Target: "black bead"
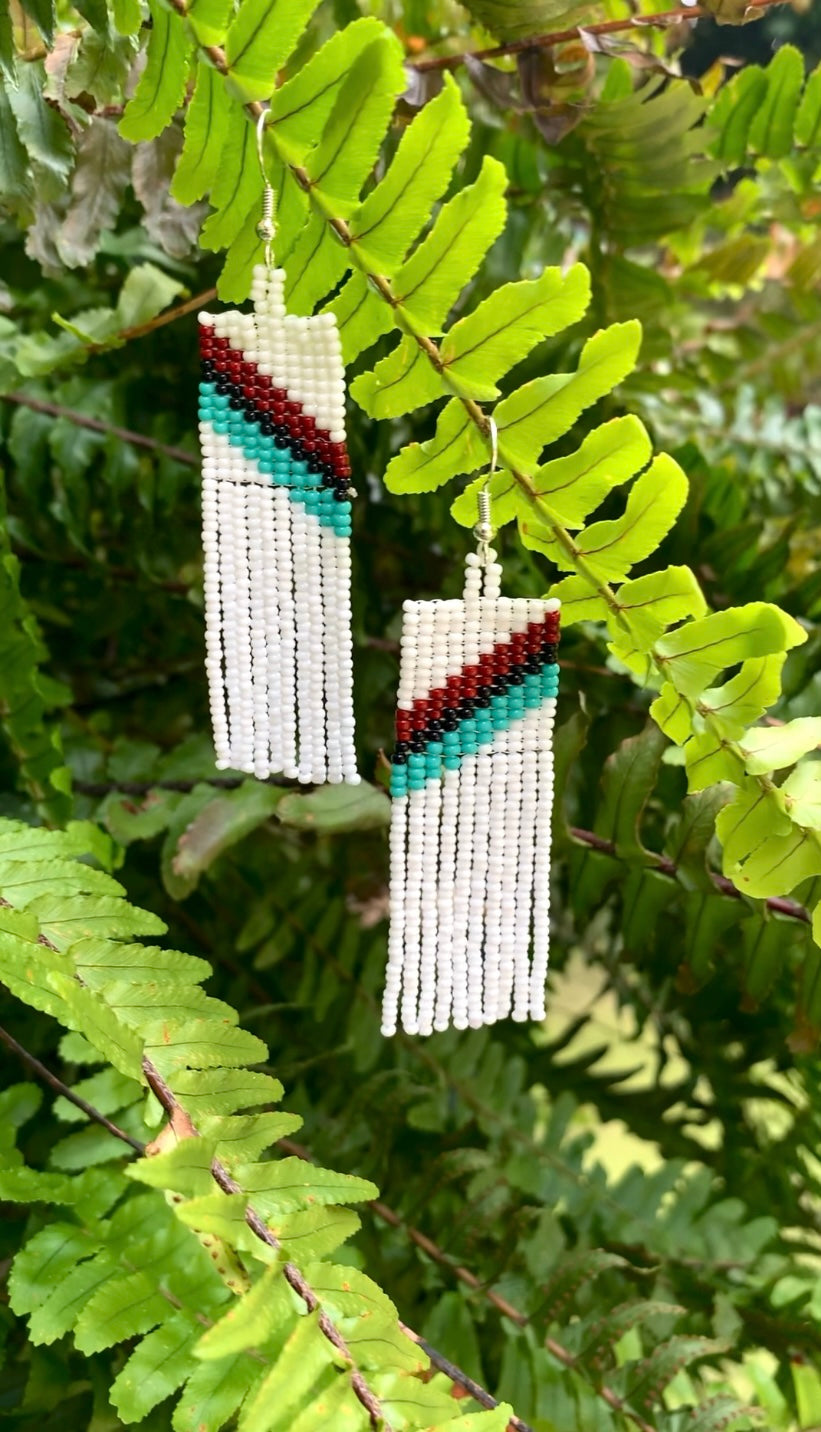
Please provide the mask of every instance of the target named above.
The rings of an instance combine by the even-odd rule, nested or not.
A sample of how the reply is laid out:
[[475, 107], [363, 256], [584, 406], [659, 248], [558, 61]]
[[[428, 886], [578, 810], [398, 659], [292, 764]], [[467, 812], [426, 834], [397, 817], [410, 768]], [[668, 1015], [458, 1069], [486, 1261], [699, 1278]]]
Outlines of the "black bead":
[[392, 758], [392, 764], [397, 765], [403, 765], [407, 763], [407, 756], [408, 754], [406, 742], [397, 742]]
[[458, 729], [459, 723], [459, 718], [455, 713], [450, 712], [443, 717], [442, 724], [443, 731], [454, 731]]

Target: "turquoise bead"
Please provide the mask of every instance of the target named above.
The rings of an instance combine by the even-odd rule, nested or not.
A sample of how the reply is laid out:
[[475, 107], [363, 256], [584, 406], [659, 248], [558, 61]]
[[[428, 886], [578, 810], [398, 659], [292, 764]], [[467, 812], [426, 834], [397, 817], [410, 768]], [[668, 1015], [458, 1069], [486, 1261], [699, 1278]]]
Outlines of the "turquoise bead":
[[442, 743], [445, 753], [458, 751], [460, 744], [460, 739], [458, 731], [443, 731]]
[[408, 786], [409, 792], [425, 790], [425, 781], [424, 776], [415, 776], [409, 777]]
[[446, 754], [444, 758], [444, 765], [446, 770], [458, 770], [461, 764], [461, 761], [459, 756], [451, 754]]
[[410, 752], [407, 763], [409, 772], [418, 771], [424, 767], [425, 757], [423, 753], [419, 752]]

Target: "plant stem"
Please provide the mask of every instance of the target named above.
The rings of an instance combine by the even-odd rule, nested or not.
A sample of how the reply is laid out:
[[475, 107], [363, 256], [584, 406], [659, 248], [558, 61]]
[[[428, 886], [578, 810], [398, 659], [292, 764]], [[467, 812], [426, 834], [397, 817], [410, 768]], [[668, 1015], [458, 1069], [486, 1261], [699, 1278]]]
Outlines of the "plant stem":
[[165, 311], [147, 322], [121, 330], [109, 340], [99, 344], [93, 343], [86, 345], [86, 349], [91, 355], [107, 351], [112, 342], [123, 343], [142, 337], [157, 329], [177, 320], [202, 307], [216, 297], [217, 292], [216, 288], [211, 288]]
[[[543, 48], [583, 38], [584, 34], [597, 35], [617, 33], [633, 29], [666, 28], [680, 23], [691, 22], [712, 14], [709, 8], [697, 4], [652, 14], [632, 16], [628, 18], [575, 26], [559, 31], [524, 38], [475, 51], [469, 51], [433, 57], [410, 63], [410, 67], [420, 72], [459, 68], [469, 60], [480, 61], [521, 53], [530, 49]], [[763, 9], [788, 2], [786, 0], [749, 0], [748, 9]]]
[[0, 1025], [0, 1041], [42, 1080], [79, 1109], [90, 1119], [98, 1124], [115, 1137], [127, 1144], [136, 1152], [142, 1154], [144, 1145], [119, 1127], [62, 1081], [37, 1058], [27, 1050], [8, 1032]]
[[27, 408], [38, 413], [69, 421], [75, 425], [96, 432], [112, 436], [123, 442], [151, 451], [188, 466], [198, 466], [198, 460], [193, 454], [179, 447], [168, 445], [142, 434], [85, 415], [42, 399], [32, 397], [19, 391], [0, 394], [3, 401]]

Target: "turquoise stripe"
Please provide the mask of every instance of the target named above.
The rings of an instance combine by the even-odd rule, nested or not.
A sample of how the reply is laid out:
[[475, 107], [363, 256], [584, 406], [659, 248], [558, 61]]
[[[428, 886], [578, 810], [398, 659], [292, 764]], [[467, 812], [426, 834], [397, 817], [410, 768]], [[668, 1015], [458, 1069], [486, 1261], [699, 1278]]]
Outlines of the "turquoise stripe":
[[306, 461], [295, 457], [290, 449], [277, 449], [271, 437], [261, 433], [255, 423], [247, 421], [243, 413], [229, 409], [227, 396], [200, 394], [200, 418], [238, 450], [273, 484], [286, 487], [289, 497], [314, 515], [323, 526], [331, 528], [341, 537], [349, 537], [351, 533], [351, 501], [338, 501], [332, 489], [322, 487], [322, 474], [309, 472]]
[[509, 730], [514, 723], [524, 718], [525, 712], [558, 695], [559, 664], [549, 663], [542, 666], [540, 673], [526, 674], [523, 685], [508, 687], [506, 694], [492, 697], [490, 708], [477, 708], [473, 716], [462, 720], [455, 731], [443, 732], [441, 741], [428, 742], [424, 752], [409, 753], [407, 763], [392, 766], [390, 791], [392, 796], [404, 796], [410, 791], [423, 789], [429, 780], [441, 780], [445, 770], [459, 769], [464, 756], [476, 754], [481, 747], [490, 744], [498, 730]]

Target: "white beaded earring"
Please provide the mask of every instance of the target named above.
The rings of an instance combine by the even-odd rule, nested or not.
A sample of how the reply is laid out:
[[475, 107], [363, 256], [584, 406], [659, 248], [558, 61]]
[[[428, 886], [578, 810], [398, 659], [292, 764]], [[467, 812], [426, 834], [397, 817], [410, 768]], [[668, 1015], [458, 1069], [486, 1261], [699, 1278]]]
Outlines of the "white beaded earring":
[[[467, 555], [464, 597], [458, 601], [405, 602], [391, 787], [389, 956], [382, 1016], [382, 1033], [394, 1035], [398, 1019], [406, 1032], [426, 1035], [453, 1025], [459, 1029], [493, 1023], [512, 1014], [513, 1020], [543, 1019], [549, 943], [549, 889], [553, 770], [552, 736], [557, 696], [560, 604], [557, 600], [507, 599], [500, 596], [501, 567], [491, 546], [490, 501], [486, 484], [479, 495], [478, 553]], [[491, 474], [496, 468], [497, 426], [490, 418], [492, 445]]]
[[[354, 747], [350, 579], [351, 473], [345, 438], [345, 384], [339, 336], [333, 314], [304, 318], [286, 314], [283, 294], [285, 273], [272, 267], [274, 197], [266, 177], [259, 236], [265, 243], [265, 264], [254, 268], [251, 313], [200, 314], [200, 420], [207, 671], [217, 765], [264, 777], [277, 772], [302, 782], [358, 783]], [[263, 148], [264, 112], [256, 129], [259, 160], [265, 177]]]

